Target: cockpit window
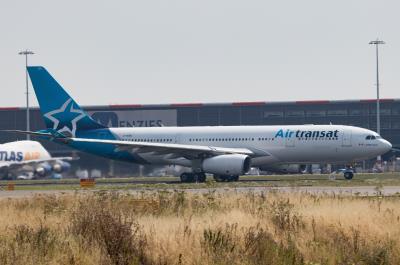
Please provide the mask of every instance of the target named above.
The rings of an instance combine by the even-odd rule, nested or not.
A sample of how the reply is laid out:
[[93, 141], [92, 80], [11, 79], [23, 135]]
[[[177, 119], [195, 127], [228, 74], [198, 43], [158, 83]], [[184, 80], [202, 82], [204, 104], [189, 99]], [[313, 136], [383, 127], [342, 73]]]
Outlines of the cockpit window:
[[367, 137], [366, 135], [366, 140], [373, 140], [381, 138], [379, 137], [381, 136], [368, 135]]

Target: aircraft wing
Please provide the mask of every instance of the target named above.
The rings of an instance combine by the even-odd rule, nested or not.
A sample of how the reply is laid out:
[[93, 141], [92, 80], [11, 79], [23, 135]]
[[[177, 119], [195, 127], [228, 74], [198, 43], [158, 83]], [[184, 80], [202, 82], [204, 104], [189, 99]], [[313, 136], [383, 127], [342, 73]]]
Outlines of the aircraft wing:
[[44, 159], [24, 160], [25, 161], [12, 162], [5, 164], [1, 165], [0, 168], [1, 169], [7, 169], [11, 171], [19, 168], [25, 166], [33, 166], [41, 163], [48, 162], [55, 162], [60, 160], [65, 161], [70, 161], [75, 160], [78, 158], [70, 157], [51, 157], [53, 158]]
[[255, 148], [250, 149], [246, 148], [230, 148], [199, 145], [190, 145], [170, 143], [135, 142], [116, 140], [90, 139], [84, 138], [76, 138], [68, 137], [55, 131], [45, 132], [34, 132], [18, 130], [8, 130], [8, 132], [12, 132], [35, 135], [49, 138], [53, 140], [65, 143], [77, 142], [84, 143], [90, 143], [112, 145], [118, 150], [125, 150], [132, 153], [142, 154], [149, 153], [156, 155], [164, 155], [170, 159], [182, 157], [189, 159], [194, 159], [202, 157], [207, 157], [225, 154], [241, 154], [248, 155], [252, 157], [261, 156], [269, 156], [270, 154], [266, 151]]
[[69, 142], [93, 143], [100, 144], [111, 145], [115, 146], [118, 150], [130, 152], [140, 154], [150, 153], [154, 155], [164, 155], [168, 156], [172, 159], [173, 158], [184, 157], [188, 159], [193, 159], [201, 157], [207, 157], [225, 154], [242, 154], [252, 156], [256, 155], [254, 152], [246, 148], [230, 148], [209, 146], [195, 145], [191, 145], [168, 143], [159, 143], [139, 142], [135, 142], [116, 140], [89, 139], [83, 138], [64, 138], [64, 141]]

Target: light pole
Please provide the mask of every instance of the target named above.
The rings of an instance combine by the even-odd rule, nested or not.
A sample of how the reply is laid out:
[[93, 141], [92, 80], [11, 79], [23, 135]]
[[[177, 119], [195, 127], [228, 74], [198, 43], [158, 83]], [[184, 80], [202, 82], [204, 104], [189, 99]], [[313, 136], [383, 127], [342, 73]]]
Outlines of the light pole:
[[[378, 38], [374, 41], [370, 41], [369, 44], [371, 45], [375, 45], [376, 49], [376, 77], [377, 97], [376, 106], [377, 124], [377, 132], [380, 136], [380, 99], [379, 80], [379, 57], [378, 46], [386, 43], [383, 41], [378, 39]], [[378, 156], [377, 159], [379, 161], [381, 160], [381, 156]]]
[[[26, 49], [25, 51], [22, 51], [17, 54], [21, 55], [25, 55], [25, 61], [26, 83], [26, 130], [29, 131], [30, 131], [30, 119], [29, 102], [29, 93], [28, 76], [28, 72], [27, 68], [28, 64], [28, 55], [32, 55], [35, 53], [32, 51], [30, 51]], [[27, 134], [27, 140], [30, 140], [30, 136], [31, 135]]]

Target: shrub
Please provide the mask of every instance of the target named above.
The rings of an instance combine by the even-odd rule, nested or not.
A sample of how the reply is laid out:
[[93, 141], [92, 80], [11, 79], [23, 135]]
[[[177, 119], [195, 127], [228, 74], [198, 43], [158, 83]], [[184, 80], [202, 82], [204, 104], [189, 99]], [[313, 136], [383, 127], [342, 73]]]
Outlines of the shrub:
[[145, 252], [146, 238], [140, 232], [139, 225], [123, 216], [121, 212], [104, 207], [100, 202], [95, 200], [90, 203], [80, 203], [78, 208], [72, 212], [69, 230], [72, 234], [83, 238], [84, 243], [95, 244], [99, 246], [102, 251], [112, 264], [124, 265], [125, 264], [146, 264]]
[[272, 235], [265, 230], [259, 227], [250, 227], [244, 234], [244, 249], [243, 253], [245, 253], [249, 262], [245, 263], [258, 264], [303, 264], [303, 257], [300, 252], [295, 245], [293, 241], [289, 238], [288, 242], [284, 243], [283, 241], [279, 243], [274, 240]]
[[279, 199], [271, 203], [270, 208], [270, 217], [273, 224], [280, 230], [289, 232], [292, 231], [296, 231], [300, 228], [305, 227], [301, 217], [294, 209], [294, 204], [290, 203], [289, 199]]

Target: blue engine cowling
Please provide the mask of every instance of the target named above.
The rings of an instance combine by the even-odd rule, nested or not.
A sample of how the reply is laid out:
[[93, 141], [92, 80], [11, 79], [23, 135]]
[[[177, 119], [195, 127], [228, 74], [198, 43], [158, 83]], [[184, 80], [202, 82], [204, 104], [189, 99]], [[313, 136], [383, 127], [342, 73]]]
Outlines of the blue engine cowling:
[[35, 169], [34, 174], [42, 177], [46, 176], [50, 174], [52, 170], [52, 166], [47, 162], [46, 162], [39, 164]]
[[53, 166], [53, 168], [52, 168], [55, 173], [61, 173], [65, 172], [69, 170], [71, 166], [70, 165], [68, 162], [61, 161], [57, 161]]

